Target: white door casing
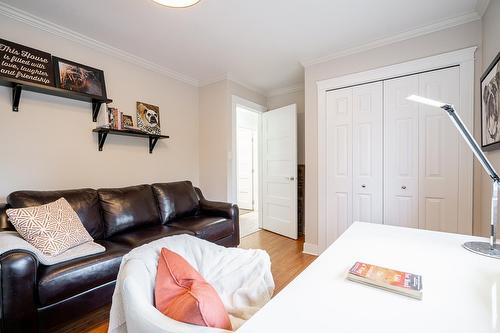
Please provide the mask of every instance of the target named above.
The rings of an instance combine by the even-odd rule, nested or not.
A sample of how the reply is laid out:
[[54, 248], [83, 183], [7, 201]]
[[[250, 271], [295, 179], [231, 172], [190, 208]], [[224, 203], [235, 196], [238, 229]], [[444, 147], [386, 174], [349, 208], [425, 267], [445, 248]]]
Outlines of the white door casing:
[[[327, 231], [328, 223], [328, 209], [330, 202], [328, 198], [328, 156], [327, 95], [331, 90], [401, 77], [434, 70], [457, 66], [459, 73], [459, 86], [460, 114], [467, 127], [472, 128], [473, 124], [474, 96], [474, 56], [477, 46], [450, 52], [366, 71], [329, 79], [317, 82], [318, 104], [318, 115], [317, 119], [318, 129], [318, 181], [318, 217], [317, 244], [313, 238], [308, 238], [306, 233], [306, 242], [303, 248], [308, 249], [308, 253], [318, 254], [325, 250], [329, 244], [328, 240], [329, 236]], [[458, 183], [459, 191], [458, 195], [460, 203], [458, 209], [458, 232], [468, 234], [472, 233], [473, 162], [472, 155], [463, 139], [459, 144], [459, 178]]]
[[237, 170], [238, 174], [237, 177], [237, 202], [239, 207], [243, 209], [252, 210], [254, 209], [253, 203], [254, 201], [254, 146], [253, 142], [254, 138], [254, 132], [250, 129], [242, 127], [238, 127], [237, 132], [237, 146], [238, 152], [237, 157], [238, 161]]
[[353, 142], [353, 160], [352, 164], [353, 172], [353, 221], [369, 222], [376, 223], [383, 223], [383, 119], [382, 115], [383, 111], [383, 97], [382, 99], [383, 85], [381, 81], [374, 83], [353, 87]]
[[294, 239], [298, 237], [297, 228], [297, 148], [296, 105], [292, 105], [269, 111], [262, 114], [262, 166], [263, 182], [262, 194], [263, 228]]

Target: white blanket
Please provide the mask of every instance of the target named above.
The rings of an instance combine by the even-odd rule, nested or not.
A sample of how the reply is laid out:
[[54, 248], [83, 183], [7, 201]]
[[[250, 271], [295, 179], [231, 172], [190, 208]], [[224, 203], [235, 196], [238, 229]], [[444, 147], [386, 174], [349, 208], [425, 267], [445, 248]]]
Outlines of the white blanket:
[[[261, 250], [249, 250], [234, 248], [227, 248], [187, 235], [177, 235], [161, 239], [134, 249], [123, 257], [115, 288], [110, 316], [109, 333], [127, 333], [122, 291], [122, 285], [127, 277], [127, 271], [126, 266], [145, 266], [149, 280], [142, 283], [153, 287], [155, 282], [158, 260], [160, 252], [163, 247], [175, 252], [188, 261], [217, 291], [230, 317], [234, 330], [239, 327], [265, 304], [270, 300], [274, 290], [274, 282], [272, 276], [270, 259], [267, 253]], [[212, 329], [207, 328], [207, 332], [213, 332]], [[196, 332], [202, 332], [199, 327]], [[147, 292], [153, 293], [154, 289]], [[163, 316], [160, 312], [154, 309], [159, 314]]]
[[25, 240], [15, 231], [4, 231], [0, 233], [0, 255], [6, 252], [14, 250], [24, 250], [32, 253], [37, 258], [39, 262], [45, 265], [52, 265], [74, 259], [103, 252], [105, 251], [105, 248], [101, 245], [94, 242], [87, 242], [71, 248], [56, 256], [50, 256], [43, 253]]

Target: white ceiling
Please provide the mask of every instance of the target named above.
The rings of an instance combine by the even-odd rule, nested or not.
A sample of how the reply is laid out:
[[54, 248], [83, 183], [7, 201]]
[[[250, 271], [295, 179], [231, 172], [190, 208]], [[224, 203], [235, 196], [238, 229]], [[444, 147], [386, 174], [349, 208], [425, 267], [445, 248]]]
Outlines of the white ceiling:
[[463, 22], [477, 19], [489, 0], [221, 0], [203, 0], [196, 6], [183, 9], [172, 9], [158, 5], [149, 0], [42, 0], [2, 0], [7, 4], [153, 63], [192, 82], [197, 82], [202, 85], [228, 76], [266, 93], [303, 82], [303, 69], [301, 62], [307, 64], [331, 54], [337, 54], [381, 39], [385, 39], [427, 26], [438, 27], [444, 22]]

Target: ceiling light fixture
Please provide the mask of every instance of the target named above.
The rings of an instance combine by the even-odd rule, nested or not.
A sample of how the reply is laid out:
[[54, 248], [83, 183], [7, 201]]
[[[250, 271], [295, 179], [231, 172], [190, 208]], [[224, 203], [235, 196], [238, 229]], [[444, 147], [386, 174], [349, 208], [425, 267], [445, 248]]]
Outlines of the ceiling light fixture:
[[168, 7], [179, 8], [189, 7], [194, 5], [201, 1], [199, 0], [152, 0], [157, 3]]

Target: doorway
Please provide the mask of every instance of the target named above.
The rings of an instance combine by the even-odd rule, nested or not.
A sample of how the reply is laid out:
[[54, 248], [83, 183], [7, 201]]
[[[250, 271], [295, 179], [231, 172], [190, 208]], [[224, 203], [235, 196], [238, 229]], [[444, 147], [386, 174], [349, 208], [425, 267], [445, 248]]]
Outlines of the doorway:
[[240, 209], [240, 235], [243, 237], [260, 230], [259, 205], [259, 177], [260, 173], [259, 162], [259, 141], [260, 114], [256, 111], [237, 103], [236, 108], [236, 180], [237, 186], [236, 197], [236, 201]]
[[296, 104], [290, 105], [277, 109], [267, 111], [264, 107], [236, 96], [232, 96], [232, 151], [229, 155], [228, 191], [230, 201], [237, 203], [240, 208], [240, 238], [263, 229], [294, 239], [298, 239], [297, 200], [297, 127]]

